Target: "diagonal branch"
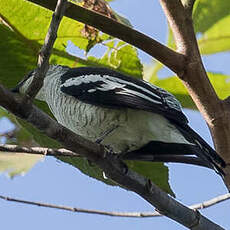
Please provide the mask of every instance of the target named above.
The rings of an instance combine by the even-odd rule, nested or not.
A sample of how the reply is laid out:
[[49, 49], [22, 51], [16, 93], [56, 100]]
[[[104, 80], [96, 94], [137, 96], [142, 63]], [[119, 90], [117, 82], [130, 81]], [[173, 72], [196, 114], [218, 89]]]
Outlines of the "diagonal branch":
[[[156, 212], [114, 212], [95, 210], [85, 209], [74, 207], [59, 205], [31, 201], [13, 198], [11, 197], [0, 195], [0, 199], [2, 199], [8, 201], [26, 204], [42, 207], [51, 208], [79, 213], [94, 214], [107, 216], [118, 217], [125, 217], [140, 218], [153, 217], [157, 217], [162, 216], [159, 212], [155, 211]], [[189, 208], [193, 209], [194, 210], [203, 209], [207, 208], [224, 201], [230, 199], [230, 193], [229, 193], [219, 196], [207, 201], [189, 206]]]
[[60, 156], [77, 157], [81, 157], [81, 155], [77, 154], [72, 151], [64, 149], [55, 149], [40, 147], [23, 147], [18, 145], [0, 144], [0, 151], [3, 152], [23, 153], [33, 154], [49, 156]]
[[[94, 27], [105, 33], [118, 38], [144, 51], [161, 62], [168, 67], [173, 71], [179, 73], [183, 68], [185, 59], [183, 55], [172, 50], [140, 32], [131, 28], [112, 19], [108, 17], [90, 10], [77, 5], [73, 4], [69, 2], [67, 8], [65, 12], [65, 16]], [[42, 0], [28, 0], [53, 11], [56, 5], [55, 0], [44, 1]]]
[[57, 3], [47, 34], [45, 38], [44, 44], [41, 49], [38, 58], [38, 66], [32, 82], [26, 92], [26, 99], [29, 98], [34, 99], [37, 94], [43, 85], [43, 81], [44, 79], [49, 66], [49, 60], [52, 50], [54, 44], [57, 37], [57, 31], [60, 24], [62, 18], [64, 14], [67, 2], [67, 0], [58, 0]]

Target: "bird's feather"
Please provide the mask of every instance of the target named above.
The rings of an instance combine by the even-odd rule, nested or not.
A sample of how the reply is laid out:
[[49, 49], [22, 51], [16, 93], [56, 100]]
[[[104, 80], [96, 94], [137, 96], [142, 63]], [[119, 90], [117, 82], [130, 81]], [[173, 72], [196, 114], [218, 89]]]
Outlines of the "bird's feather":
[[61, 91], [67, 94], [75, 97], [79, 100], [86, 103], [109, 108], [130, 108], [148, 111], [160, 114], [169, 119], [181, 124], [186, 124], [188, 123], [187, 119], [181, 110], [180, 104], [173, 95], [162, 89], [146, 82], [141, 80], [126, 76], [122, 74], [105, 68], [82, 67], [80, 68], [71, 69], [61, 76], [62, 83], [61, 87]]

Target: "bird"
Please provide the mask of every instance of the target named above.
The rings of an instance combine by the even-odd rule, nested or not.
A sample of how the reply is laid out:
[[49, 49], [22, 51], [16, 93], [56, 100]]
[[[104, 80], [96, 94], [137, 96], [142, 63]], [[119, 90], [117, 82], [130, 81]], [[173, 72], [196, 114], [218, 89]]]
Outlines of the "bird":
[[[139, 160], [152, 161], [156, 155], [165, 156], [195, 156], [223, 177], [224, 175], [223, 169], [226, 163], [209, 144], [197, 133], [188, 125], [188, 119], [184, 114], [180, 103], [171, 93], [148, 82], [124, 74], [114, 70], [102, 67], [85, 67], [71, 68], [67, 66], [57, 65], [50, 65], [47, 72], [44, 80], [44, 84], [36, 96], [36, 99], [46, 102], [57, 121], [62, 125], [79, 135], [91, 141], [99, 143], [109, 148], [115, 154], [126, 160]], [[12, 91], [18, 93], [25, 94], [33, 79], [36, 69], [28, 74]]]

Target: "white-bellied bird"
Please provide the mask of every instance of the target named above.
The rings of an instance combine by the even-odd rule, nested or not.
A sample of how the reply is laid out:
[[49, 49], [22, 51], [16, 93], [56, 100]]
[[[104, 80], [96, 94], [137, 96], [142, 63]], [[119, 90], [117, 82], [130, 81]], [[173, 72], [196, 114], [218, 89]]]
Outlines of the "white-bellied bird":
[[[100, 143], [110, 148], [114, 154], [119, 154], [125, 159], [148, 160], [150, 161], [154, 159], [154, 155], [182, 155], [195, 155], [204, 162], [211, 168], [215, 169], [219, 174], [223, 175], [222, 167], [226, 165], [221, 157], [194, 131], [188, 125], [188, 121], [181, 109], [181, 105], [173, 95], [166, 91], [145, 81], [134, 78], [106, 68], [89, 67], [71, 68], [65, 66], [55, 65], [51, 65], [44, 80], [44, 84], [35, 98], [46, 102], [58, 122], [69, 129], [91, 141]], [[21, 81], [13, 91], [15, 92], [24, 93], [32, 81], [35, 71], [34, 69], [23, 81]]]

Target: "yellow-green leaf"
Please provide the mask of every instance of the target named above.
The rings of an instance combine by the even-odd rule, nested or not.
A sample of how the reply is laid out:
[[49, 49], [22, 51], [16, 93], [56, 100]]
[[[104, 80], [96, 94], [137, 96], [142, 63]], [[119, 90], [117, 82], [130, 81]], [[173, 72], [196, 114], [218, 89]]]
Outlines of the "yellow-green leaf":
[[41, 155], [30, 154], [20, 153], [0, 152], [0, 172], [4, 172], [7, 173], [10, 177], [14, 177], [16, 175], [21, 174], [23, 175], [24, 174], [33, 167], [35, 163], [36, 163], [44, 157]]

